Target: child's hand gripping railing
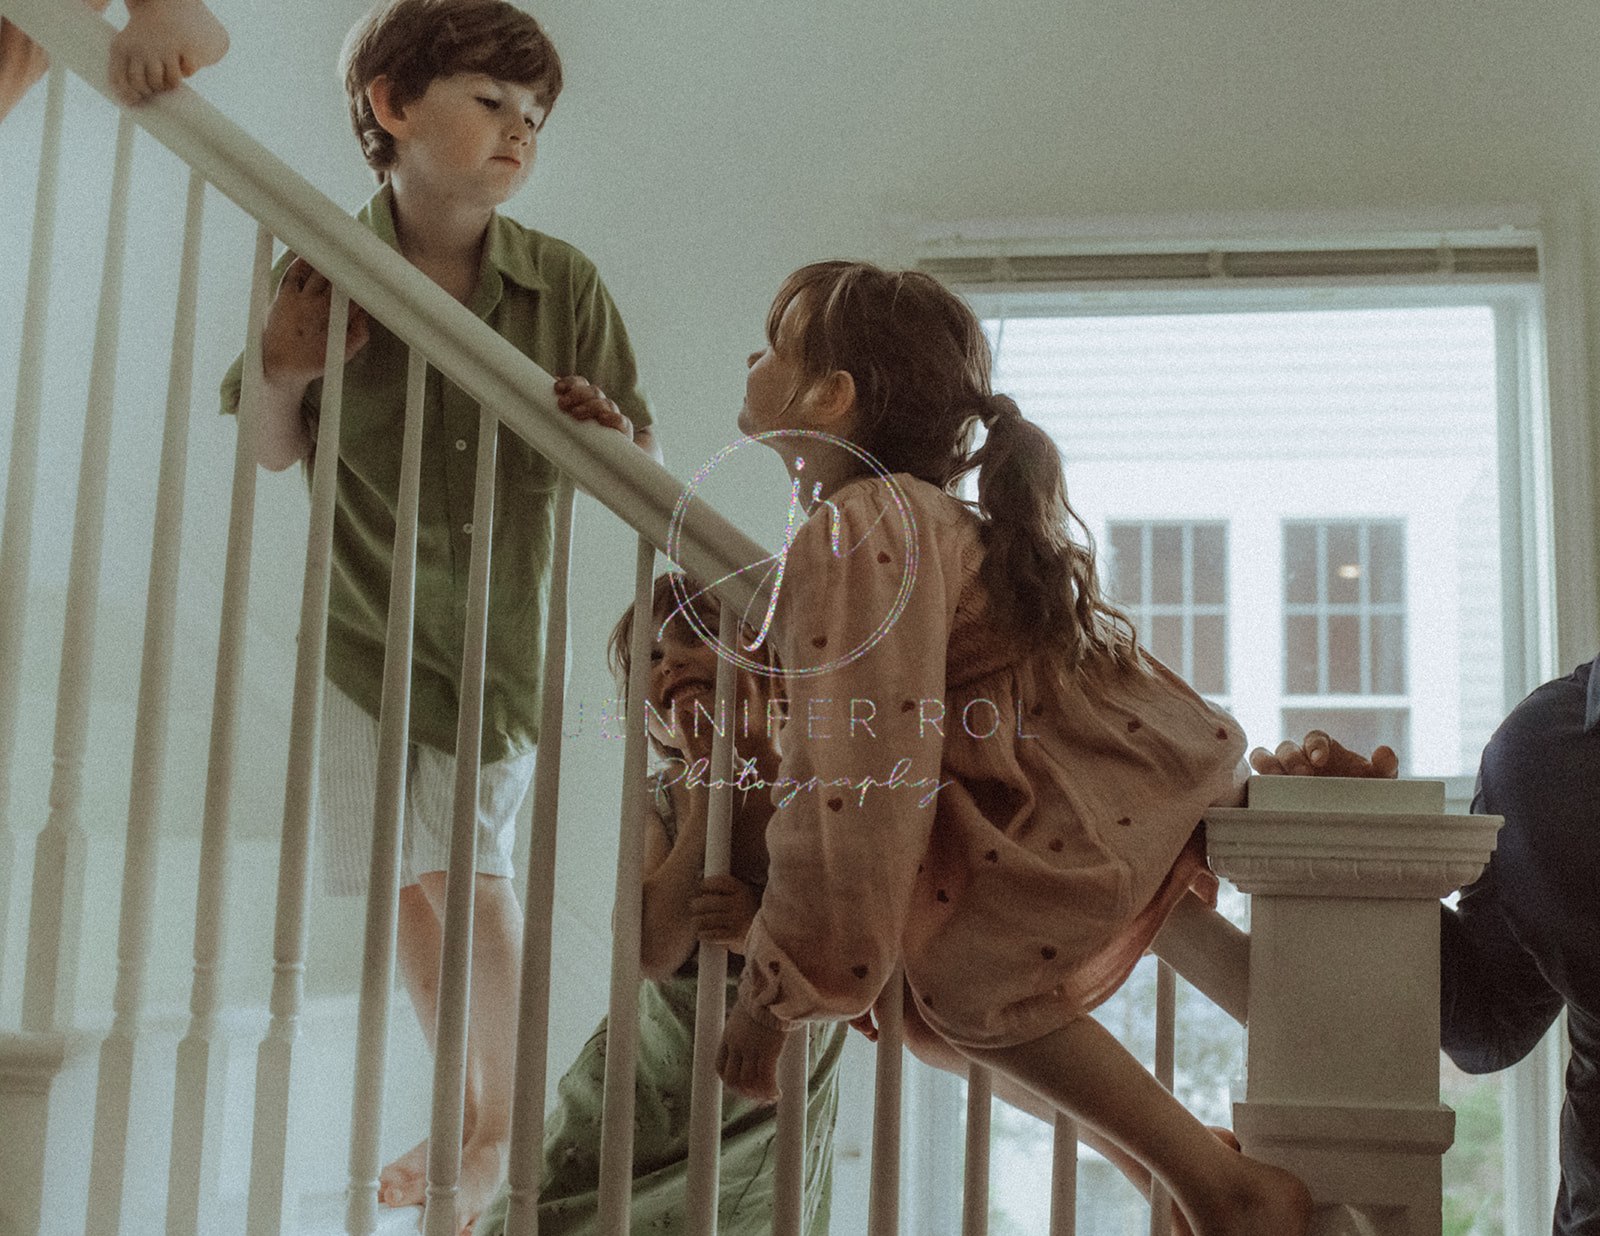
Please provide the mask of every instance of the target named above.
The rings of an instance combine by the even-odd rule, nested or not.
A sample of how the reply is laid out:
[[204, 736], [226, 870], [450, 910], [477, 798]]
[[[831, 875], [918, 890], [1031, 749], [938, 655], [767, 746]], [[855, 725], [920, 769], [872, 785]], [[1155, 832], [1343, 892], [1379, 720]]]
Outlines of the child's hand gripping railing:
[[[549, 377], [400, 257], [186, 88], [121, 118], [71, 565], [50, 818], [36, 845], [22, 1036], [7, 1044], [6, 1059], [25, 1073], [7, 1086], [3, 1173], [19, 1231], [38, 1222], [46, 1106], [36, 1101], [60, 1063], [59, 1037], [74, 1028], [77, 946], [85, 875], [81, 801], [106, 489], [134, 119], [193, 168], [153, 560], [123, 886], [115, 1023], [102, 1051], [88, 1207], [88, 1230], [117, 1231], [125, 1206], [132, 1059], [142, 1031], [155, 881], [155, 846], [172, 638], [173, 557], [181, 536], [183, 457], [193, 345], [193, 285], [204, 183], [213, 184], [260, 221], [229, 533], [201, 854], [190, 1031], [180, 1048], [167, 1208], [169, 1231], [208, 1231], [203, 1192], [214, 1176], [220, 1091], [217, 986], [254, 502], [259, 347], [274, 236], [305, 257], [336, 286], [329, 339], [336, 346], [352, 299], [413, 347], [380, 746], [379, 823], [375, 836], [351, 1174], [350, 1231], [373, 1230], [384, 1039], [392, 975], [397, 837], [405, 742], [409, 577], [414, 568], [420, 377], [430, 363], [484, 406], [458, 750], [477, 749], [496, 429], [505, 424], [636, 529], [645, 576], [682, 491], [675, 479], [610, 432], [574, 423], [555, 409]], [[342, 356], [330, 351], [315, 472], [284, 809], [270, 1025], [258, 1061], [248, 1226], [251, 1233], [277, 1233], [292, 1221], [287, 1139], [308, 927], [311, 816], [318, 742]], [[54, 63], [49, 92], [0, 569], [7, 620], [0, 627], [0, 770], [12, 766], [41, 401], [41, 370], [66, 71], [103, 91], [110, 27], [85, 11], [48, 0], [2, 0], [0, 11], [48, 48]], [[446, 920], [427, 1231], [453, 1234], [453, 1203], [459, 1159], [472, 907], [476, 762], [460, 761]], [[517, 1100], [519, 1162], [536, 1162], [542, 1104], [555, 801], [561, 724], [548, 715], [538, 777], [525, 970], [525, 1022]], [[765, 553], [702, 503], [691, 504], [680, 523], [676, 557], [743, 610], [754, 589], [738, 572]], [[631, 1127], [623, 1120], [606, 1153], [616, 1229], [626, 1228]], [[620, 1026], [637, 986], [637, 922], [621, 928], [616, 970]], [[544, 698], [559, 711], [562, 619], [551, 633]], [[643, 721], [629, 730], [630, 796], [643, 783]], [[620, 888], [638, 890], [638, 864], [625, 826]], [[565, 614], [565, 544], [559, 545], [554, 610]], [[622, 1103], [632, 1085], [624, 1055], [614, 1089]], [[570, 516], [570, 484], [559, 497], [561, 527]], [[639, 802], [630, 797], [623, 816], [631, 827]]]
[[[329, 276], [339, 290], [330, 324], [330, 361], [351, 298], [413, 346], [383, 708], [347, 1230], [371, 1232], [374, 1222], [384, 1038], [390, 999], [421, 384], [428, 363], [480, 400], [480, 477], [458, 750], [474, 747], [480, 690], [494, 430], [499, 423], [533, 441], [574, 480], [640, 532], [636, 634], [647, 633], [654, 550], [661, 546], [682, 487], [636, 451], [603, 431], [575, 426], [555, 410], [545, 375], [364, 229], [189, 92], [182, 89], [138, 113], [140, 123], [193, 167], [158, 510], [135, 765], [143, 771], [130, 792], [116, 1020], [103, 1048], [90, 1180], [88, 1230], [117, 1231], [125, 1189], [130, 1068], [142, 1023], [174, 573], [167, 558], [179, 539], [201, 181], [210, 181], [260, 221], [247, 348], [247, 391], [240, 414], [195, 933], [191, 1031], [179, 1051], [167, 1224], [175, 1232], [206, 1230], [204, 1183], [214, 1173], [220, 1047], [214, 1039], [229, 814], [255, 486], [252, 434], [272, 238], [275, 235]], [[36, 853], [23, 1029], [31, 1034], [7, 1060], [18, 1061], [45, 1083], [60, 1064], [53, 1038], [75, 1026], [73, 997], [85, 835], [79, 817], [112, 399], [126, 193], [114, 193], [85, 437], [57, 724], [52, 812]], [[248, 1230], [282, 1231], [292, 1210], [286, 1145], [307, 933], [311, 788], [315, 779], [339, 364], [329, 364], [315, 482], [286, 793], [270, 1029], [260, 1050]], [[1315, 1124], [1361, 1107], [1361, 1094], [1314, 1102], [1278, 1089], [1303, 1080], [1297, 1071], [1325, 1037], [1305, 1041], [1305, 1007], [1326, 1007], [1338, 967], [1307, 967], [1305, 956], [1323, 956], [1324, 940], [1284, 952], [1284, 929], [1264, 926], [1248, 946], [1219, 920], [1190, 907], [1174, 918], [1156, 948], [1241, 1021], [1246, 1007], [1244, 949], [1252, 949], [1248, 1007], [1256, 1013], [1247, 1101], [1239, 1114], [1248, 1147], [1282, 1160], [1310, 1178], [1324, 1200], [1344, 1199], [1318, 1180], [1358, 1150], [1317, 1150]], [[40, 358], [65, 68], [103, 86], [108, 26], [74, 7], [46, 0], [0, 0], [0, 11], [17, 20], [52, 51], [48, 109], [0, 570], [0, 778], [10, 772], [37, 446]], [[545, 737], [536, 786], [512, 1167], [511, 1232], [533, 1230], [544, 1075], [571, 489], [559, 500], [545, 681]], [[428, 1232], [450, 1232], [461, 1133], [476, 764], [462, 760], [439, 1027]], [[630, 694], [611, 1025], [613, 1046], [624, 1047], [637, 1013], [640, 860], [634, 824], [643, 805], [643, 690]], [[707, 1058], [720, 1034], [722, 991], [715, 948], [704, 949], [690, 1204], [698, 1232], [713, 1230], [715, 1203], [718, 1087]], [[870, 1228], [874, 1234], [898, 1230], [899, 1027], [885, 1016], [880, 1055]], [[753, 587], [737, 573], [764, 555], [700, 502], [684, 519], [678, 560], [704, 579], [727, 579], [724, 616], [744, 609]], [[605, 1231], [627, 1231], [631, 1176], [632, 1051], [608, 1053], [608, 1132], [602, 1150]], [[1264, 896], [1295, 890], [1268, 920], [1293, 924], [1311, 895], [1327, 899], [1323, 867], [1344, 861], [1317, 850], [1329, 839], [1263, 856], [1250, 849], [1241, 884], [1275, 871]], [[14, 1134], [0, 1150], [14, 1213], [37, 1215], [44, 1107], [0, 1094]], [[779, 1159], [784, 1180], [775, 1231], [799, 1231], [797, 1133], [803, 1130], [804, 1052], [789, 1051]], [[1422, 903], [1472, 875], [1479, 833], [1447, 862], [1383, 859], [1383, 870]], [[986, 1209], [983, 1070], [974, 1070], [965, 1231], [983, 1231]], [[1069, 1122], [1057, 1121], [1054, 1233], [1070, 1233], [1075, 1139]], [[1412, 1042], [1401, 1118], [1438, 1142], [1437, 1069], [1431, 1109]], [[714, 807], [707, 871], [725, 868], [730, 801]], [[1249, 823], [1223, 813], [1212, 824], [1213, 857], [1232, 875], [1229, 830]], [[1164, 972], [1158, 1071], [1171, 1058], [1171, 974]], [[122, 118], [113, 182], [125, 184], [132, 155], [132, 121]], [[1416, 904], [1379, 917], [1413, 942], [1422, 928]], [[1413, 1037], [1433, 1033], [1423, 1007], [1409, 1008]], [[1366, 884], [1340, 887], [1370, 917]], [[714, 768], [731, 771], [731, 741], [714, 749]]]

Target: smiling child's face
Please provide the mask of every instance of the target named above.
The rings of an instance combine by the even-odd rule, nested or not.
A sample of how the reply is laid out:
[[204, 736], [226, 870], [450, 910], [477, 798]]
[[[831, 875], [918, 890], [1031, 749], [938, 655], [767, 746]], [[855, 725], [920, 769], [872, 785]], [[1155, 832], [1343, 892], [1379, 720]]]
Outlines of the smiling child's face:
[[[708, 754], [713, 732], [712, 719], [717, 717], [715, 694], [720, 655], [680, 615], [672, 618], [652, 647], [648, 698], [653, 708], [646, 710], [647, 730], [659, 743], [689, 759], [691, 746], [700, 755]], [[768, 687], [748, 670], [740, 668], [735, 671], [734, 730], [742, 756], [752, 756], [771, 743], [767, 710]], [[699, 727], [698, 738], [691, 733], [697, 718]]]

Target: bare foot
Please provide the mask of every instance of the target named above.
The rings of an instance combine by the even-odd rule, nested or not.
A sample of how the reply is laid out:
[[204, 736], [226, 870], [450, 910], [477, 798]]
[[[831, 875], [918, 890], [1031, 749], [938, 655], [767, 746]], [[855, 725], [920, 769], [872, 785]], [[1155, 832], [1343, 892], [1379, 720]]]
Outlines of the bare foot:
[[[1207, 1126], [1208, 1131], [1219, 1141], [1235, 1152], [1240, 1152], [1241, 1148], [1240, 1142], [1231, 1130], [1220, 1126]], [[1195, 1236], [1187, 1220], [1174, 1205], [1172, 1209], [1173, 1236]]]
[[428, 1139], [424, 1138], [421, 1142], [383, 1168], [379, 1177], [378, 1202], [386, 1207], [422, 1206], [425, 1199]]
[[129, 5], [129, 23], [113, 38], [107, 75], [114, 91], [128, 105], [140, 103], [157, 93], [175, 88], [184, 78], [219, 61], [228, 49], [229, 40], [225, 29], [201, 0], [147, 0]]
[[1238, 1160], [1239, 1171], [1233, 1181], [1206, 1200], [1208, 1209], [1188, 1215], [1195, 1232], [1202, 1236], [1306, 1236], [1313, 1210], [1311, 1195], [1305, 1184], [1288, 1171], [1241, 1155]]
[[496, 1195], [506, 1177], [509, 1154], [509, 1133], [501, 1140], [472, 1140], [463, 1148], [456, 1201], [456, 1214], [458, 1229], [462, 1236], [469, 1236], [479, 1217]]

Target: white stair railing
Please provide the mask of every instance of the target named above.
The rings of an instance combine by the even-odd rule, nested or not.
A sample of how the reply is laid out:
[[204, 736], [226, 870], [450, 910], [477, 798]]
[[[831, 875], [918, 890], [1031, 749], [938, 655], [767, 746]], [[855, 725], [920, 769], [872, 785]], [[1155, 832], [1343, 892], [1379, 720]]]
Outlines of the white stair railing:
[[[190, 1031], [178, 1051], [167, 1229], [178, 1234], [209, 1230], [209, 1192], [215, 1187], [221, 1058], [215, 1029], [233, 761], [254, 503], [260, 329], [269, 297], [269, 264], [275, 236], [326, 274], [334, 284], [286, 776], [270, 1018], [258, 1055], [248, 1232], [290, 1230], [295, 1200], [288, 1156], [297, 1035], [304, 1007], [311, 845], [345, 318], [352, 299], [412, 347], [366, 932], [346, 1230], [371, 1232], [375, 1222], [388, 1008], [392, 990], [422, 380], [430, 364], [482, 404], [458, 751], [478, 750], [495, 451], [501, 425], [538, 446], [563, 471], [514, 1100], [511, 1233], [534, 1232], [547, 1041], [551, 911], [572, 486], [594, 494], [637, 534], [635, 636], [620, 835], [601, 1190], [601, 1228], [611, 1236], [629, 1231], [641, 854], [637, 820], [644, 809], [644, 698], [655, 553], [666, 545], [683, 486], [613, 434], [576, 424], [554, 408], [549, 377], [366, 230], [184, 88], [136, 113], [137, 121], [193, 169], [154, 543], [135, 763], [160, 760], [172, 643], [170, 550], [178, 538], [200, 208], [204, 182], [239, 202], [259, 222], [222, 606], [197, 908]], [[134, 120], [121, 116], [72, 555], [50, 814], [35, 860], [23, 1031], [0, 1037], [0, 1187], [7, 1231], [38, 1227], [49, 1082], [71, 1029], [85, 838], [79, 819]], [[1331, 1149], [1318, 1139], [1334, 1107], [1345, 1122], [1417, 1134], [1407, 1152], [1410, 1181], [1437, 1174], [1439, 1113], [1409, 1074], [1405, 1099], [1378, 1118], [1348, 1116], [1374, 1096], [1360, 1091], [1359, 1067], [1332, 1079], [1319, 1107], [1283, 1090], [1298, 1043], [1282, 1009], [1296, 907], [1272, 908], [1254, 940], [1186, 903], [1158, 939], [1157, 1076], [1172, 1085], [1176, 970], [1238, 1020], [1252, 1013], [1247, 1099], [1239, 1111], [1249, 1150], [1280, 1156], [1312, 1181], [1320, 1201], [1383, 1208], [1391, 1198], [1351, 1194], [1352, 1162], [1370, 1169], [1373, 1150], [1346, 1139]], [[55, 0], [0, 0], [0, 9], [51, 50], [47, 109], [0, 571], [0, 778], [9, 777], [16, 725], [22, 599], [26, 595], [41, 377], [65, 70], [103, 90], [109, 26]], [[123, 1230], [130, 1097], [149, 953], [159, 780], [131, 788], [113, 1032], [103, 1043], [87, 1227], [95, 1233]], [[425, 1215], [428, 1236], [452, 1233], [466, 1086], [477, 762], [458, 761]], [[689, 1205], [695, 1232], [715, 1230], [720, 1089], [713, 1072], [715, 1041], [722, 1027], [726, 952], [702, 949]], [[898, 971], [882, 1007], [867, 1227], [874, 1236], [898, 1231], [902, 1039]], [[1393, 818], [1363, 841], [1388, 845], [1382, 860], [1409, 874], [1389, 882], [1408, 909], [1385, 920], [1408, 940], [1406, 977], [1426, 968], [1423, 918], [1488, 850], [1482, 823], [1456, 827], [1448, 862], [1395, 859]], [[678, 527], [675, 556], [688, 571], [718, 582], [725, 624], [748, 609], [757, 591], [746, 571], [767, 555], [702, 502], [689, 503]], [[786, 1046], [779, 1117], [774, 1232], [801, 1229], [806, 1040], [797, 1033]], [[1303, 840], [1269, 856], [1237, 812], [1211, 821], [1219, 869], [1305, 900]], [[988, 1209], [988, 1074], [973, 1069], [962, 1230], [986, 1231]], [[1076, 1171], [1076, 1129], [1057, 1119], [1051, 1233], [1071, 1233]], [[718, 789], [707, 848], [708, 874], [727, 870], [731, 790]], [[733, 673], [725, 663], [716, 683], [718, 715], [732, 717]], [[1170, 1205], [1153, 1187], [1151, 1233], [1170, 1231]], [[1408, 1032], [1409, 1051], [1436, 1032], [1419, 1005]], [[732, 735], [719, 734], [713, 768], [731, 771]], [[1445, 836], [1432, 814], [1405, 821], [1412, 831]]]

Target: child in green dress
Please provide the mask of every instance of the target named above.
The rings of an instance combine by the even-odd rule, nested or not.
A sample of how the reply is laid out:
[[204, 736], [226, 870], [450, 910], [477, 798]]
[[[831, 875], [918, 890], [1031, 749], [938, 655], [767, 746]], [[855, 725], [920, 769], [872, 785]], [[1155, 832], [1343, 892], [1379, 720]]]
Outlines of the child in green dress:
[[[701, 762], [710, 756], [717, 656], [679, 610], [670, 575], [656, 580], [648, 718], [652, 747], [663, 763], [652, 775], [651, 807], [645, 817], [640, 1009], [631, 1230], [654, 1235], [684, 1232], [698, 946], [703, 940], [730, 948], [726, 999], [730, 1008], [737, 992], [744, 938], [766, 880], [765, 824], [773, 809], [766, 789], [737, 792], [730, 876], [703, 877], [708, 796]], [[540, 1236], [584, 1236], [597, 1230], [600, 1135], [607, 1025], [604, 1019], [558, 1085], [558, 1102], [546, 1125], [538, 1214]], [[727, 1094], [723, 1095], [718, 1230], [726, 1236], [754, 1236], [771, 1231], [776, 1108]], [[810, 1236], [827, 1233], [839, 1062], [847, 1029], [835, 1023], [810, 1030], [803, 1229]], [[732, 716], [716, 720], [733, 728], [739, 764], [769, 783], [779, 766], [767, 706], [772, 682], [741, 669]], [[616, 627], [609, 643], [612, 668], [626, 685], [632, 610]], [[679, 576], [703, 630], [716, 631], [719, 607], [711, 595], [694, 596], [700, 586]], [[504, 1191], [477, 1224], [477, 1236], [502, 1236], [510, 1199]]]

